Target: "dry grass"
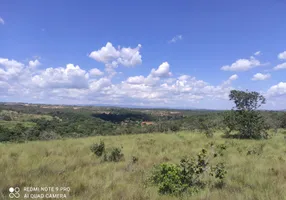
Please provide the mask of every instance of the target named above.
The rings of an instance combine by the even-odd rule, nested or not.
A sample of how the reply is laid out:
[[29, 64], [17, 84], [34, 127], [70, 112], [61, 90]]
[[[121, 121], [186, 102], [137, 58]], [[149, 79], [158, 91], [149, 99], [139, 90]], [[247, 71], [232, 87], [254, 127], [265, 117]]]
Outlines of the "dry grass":
[[[269, 140], [261, 141], [226, 139], [222, 138], [220, 133], [216, 133], [214, 139], [208, 139], [203, 135], [196, 133], [181, 132], [177, 134], [152, 134], [96, 137], [50, 141], [46, 142], [41, 141], [18, 144], [0, 144], [0, 199], [8, 199], [8, 187], [17, 185], [21, 188], [29, 186], [66, 186], [71, 188], [68, 199], [91, 200], [113, 200], [165, 199], [174, 199], [174, 197], [158, 195], [156, 187], [145, 187], [144, 182], [154, 164], [165, 162], [178, 163], [181, 158], [186, 155], [190, 156], [195, 154], [208, 143], [212, 141], [218, 144], [226, 143], [228, 147], [224, 159], [227, 165], [228, 174], [223, 188], [209, 188], [194, 196], [185, 197], [186, 199], [235, 200], [281, 200], [286, 199], [286, 143], [284, 135], [280, 133]], [[101, 138], [107, 146], [122, 147], [126, 160], [118, 163], [101, 162], [101, 159], [92, 154], [89, 148], [92, 143], [98, 142]], [[265, 145], [261, 154], [247, 155], [247, 151]], [[132, 155], [140, 159], [136, 164], [132, 164]]]

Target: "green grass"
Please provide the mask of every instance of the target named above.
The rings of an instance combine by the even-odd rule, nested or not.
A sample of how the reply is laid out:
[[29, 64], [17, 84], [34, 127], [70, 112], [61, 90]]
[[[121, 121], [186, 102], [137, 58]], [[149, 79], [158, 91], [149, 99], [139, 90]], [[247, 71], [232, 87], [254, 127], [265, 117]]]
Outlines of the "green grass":
[[[28, 186], [66, 186], [71, 188], [69, 199], [102, 200], [114, 199], [131, 200], [156, 199], [175, 199], [174, 197], [158, 195], [156, 187], [145, 187], [144, 182], [155, 164], [166, 162], [178, 163], [183, 156], [190, 156], [194, 155], [212, 141], [218, 144], [227, 144], [227, 151], [223, 158], [227, 165], [226, 185], [222, 188], [208, 188], [193, 196], [186, 197], [186, 199], [223, 200], [281, 200], [286, 199], [286, 142], [283, 134], [279, 133], [269, 140], [256, 141], [252, 140], [223, 139], [220, 133], [216, 133], [214, 138], [210, 139], [198, 133], [181, 132], [177, 134], [149, 134], [96, 137], [50, 141], [46, 142], [40, 141], [17, 144], [0, 144], [0, 199], [8, 199], [8, 187], [17, 185], [21, 187]], [[125, 161], [116, 163], [106, 162], [101, 162], [101, 159], [92, 154], [89, 148], [91, 144], [100, 140], [104, 141], [107, 147], [118, 147], [123, 146], [123, 152], [125, 156]], [[247, 151], [258, 147], [265, 145], [260, 155], [247, 155]], [[132, 164], [132, 155], [140, 158], [136, 164]]]

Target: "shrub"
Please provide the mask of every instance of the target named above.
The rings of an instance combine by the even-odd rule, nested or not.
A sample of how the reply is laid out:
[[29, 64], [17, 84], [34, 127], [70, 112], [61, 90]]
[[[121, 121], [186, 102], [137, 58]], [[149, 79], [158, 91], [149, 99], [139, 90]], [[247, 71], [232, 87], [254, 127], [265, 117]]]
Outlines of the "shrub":
[[117, 162], [121, 161], [123, 159], [124, 155], [121, 151], [121, 148], [115, 147], [113, 148], [108, 152], [105, 152], [104, 155], [104, 161]]
[[212, 177], [219, 179], [220, 183], [222, 183], [226, 173], [225, 167], [224, 163], [218, 163], [217, 165], [213, 166], [210, 164], [211, 158], [214, 158], [216, 153], [210, 154], [206, 149], [202, 149], [200, 153], [196, 157], [189, 160], [185, 158], [181, 160], [179, 165], [167, 163], [163, 163], [155, 167], [149, 180], [151, 184], [158, 186], [158, 192], [161, 194], [168, 194], [172, 195], [179, 196], [186, 192], [192, 194], [196, 192], [203, 187], [210, 181], [206, 180]]
[[133, 164], [137, 163], [139, 159], [137, 158], [139, 157], [133, 156], [132, 157], [132, 162]]
[[158, 187], [158, 192], [161, 194], [174, 194], [176, 195], [180, 194], [188, 188], [187, 184], [183, 184], [182, 174], [182, 170], [180, 166], [173, 164], [165, 163], [159, 164], [161, 165], [156, 166], [150, 181], [152, 182], [150, 183], [157, 185]]
[[95, 144], [91, 145], [90, 150], [99, 157], [102, 156], [105, 151], [105, 145], [103, 141], [99, 141], [101, 142], [99, 144]]
[[91, 145], [90, 149], [93, 153], [99, 157], [102, 157], [103, 155], [103, 161], [118, 162], [122, 160], [124, 156], [121, 149], [122, 148], [114, 147], [110, 149], [106, 149], [105, 147], [105, 143], [102, 141], [101, 140], [99, 144], [96, 144], [98, 143]]
[[3, 118], [3, 120], [8, 121], [12, 121], [12, 118], [9, 116], [5, 115]]

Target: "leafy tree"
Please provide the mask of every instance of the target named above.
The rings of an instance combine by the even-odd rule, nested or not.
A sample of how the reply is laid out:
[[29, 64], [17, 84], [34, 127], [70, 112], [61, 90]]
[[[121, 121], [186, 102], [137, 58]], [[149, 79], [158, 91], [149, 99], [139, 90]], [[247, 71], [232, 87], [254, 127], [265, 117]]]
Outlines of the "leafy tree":
[[261, 105], [266, 103], [266, 99], [261, 95], [257, 92], [251, 92], [245, 91], [247, 92], [236, 90], [232, 90], [229, 95], [230, 100], [233, 100], [235, 104], [235, 108], [238, 110], [243, 110], [243, 111], [247, 110], [248, 111], [257, 110]]
[[235, 106], [230, 112], [226, 112], [224, 120], [224, 124], [225, 124], [227, 128], [226, 135], [229, 136], [232, 131], [238, 131], [238, 137], [241, 138], [256, 139], [267, 138], [268, 136], [267, 131], [266, 133], [267, 127], [264, 119], [257, 110], [262, 104], [265, 104], [266, 100], [264, 97], [257, 92], [254, 92], [233, 90], [230, 92], [229, 99], [235, 102]]

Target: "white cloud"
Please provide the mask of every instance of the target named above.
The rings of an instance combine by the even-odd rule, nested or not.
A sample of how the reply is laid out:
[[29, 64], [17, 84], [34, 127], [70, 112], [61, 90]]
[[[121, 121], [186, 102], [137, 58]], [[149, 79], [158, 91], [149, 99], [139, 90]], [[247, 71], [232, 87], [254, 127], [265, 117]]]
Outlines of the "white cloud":
[[101, 78], [101, 79], [94, 81], [91, 82], [89, 88], [90, 86], [90, 90], [93, 92], [97, 92], [104, 88], [105, 88], [112, 85], [111, 81], [107, 78]]
[[273, 96], [275, 97], [277, 96], [286, 95], [286, 82], [282, 82], [278, 83], [278, 84], [271, 87], [270, 88], [267, 92], [268, 97], [269, 96]]
[[256, 56], [257, 56], [261, 55], [261, 51], [258, 51], [253, 54]]
[[179, 40], [182, 40], [183, 39], [182, 35], [176, 35], [176, 36], [172, 38], [172, 39], [167, 42], [169, 43], [175, 43]]
[[129, 47], [127, 48], [122, 48], [120, 51], [120, 55], [118, 59], [117, 58], [117, 62], [124, 66], [125, 66], [129, 67], [138, 65], [142, 63], [142, 58], [139, 51], [141, 47], [140, 43], [136, 48], [133, 49]]
[[4, 26], [5, 22], [4, 19], [0, 17], [0, 24], [3, 24]]
[[126, 81], [127, 83], [132, 84], [143, 84], [145, 81], [145, 77], [141, 75], [139, 76], [129, 77]]
[[250, 57], [250, 59], [240, 59], [230, 65], [226, 65], [222, 67], [221, 66], [221, 70], [228, 71], [245, 71], [249, 70], [253, 68], [261, 65], [260, 61], [253, 57]]
[[224, 80], [223, 85], [230, 85], [232, 82], [233, 81], [238, 79], [238, 75], [236, 74], [233, 75], [228, 78], [229, 79], [225, 81]]
[[99, 50], [91, 52], [89, 56], [90, 57], [99, 62], [107, 63], [118, 58], [120, 55], [120, 51], [117, 51], [109, 41], [104, 48], [103, 46], [100, 50]]
[[[0, 80], [6, 79], [17, 78], [17, 76], [21, 75], [21, 73], [24, 68], [24, 64], [21, 63], [14, 60], [10, 60], [5, 58], [0, 58]], [[2, 65], [5, 68], [1, 68]]]
[[238, 75], [236, 74], [235, 74], [231, 76], [230, 75], [229, 80], [234, 81], [232, 80], [237, 80], [238, 79]]
[[273, 68], [275, 70], [286, 69], [286, 62], [285, 62], [281, 64], [279, 64]]
[[[64, 67], [50, 68], [40, 70], [30, 67], [28, 62], [26, 65], [15, 60], [11, 60], [4, 58], [0, 58], [0, 94], [3, 98], [16, 100], [20, 99], [30, 102], [34, 100], [38, 102], [51, 103], [86, 103], [92, 103], [126, 105], [139, 105], [166, 106], [182, 106], [197, 107], [193, 104], [205, 104], [201, 107], [212, 108], [217, 108], [217, 106], [209, 102], [220, 102], [222, 109], [227, 103], [230, 90], [234, 89], [232, 86], [233, 81], [238, 80], [238, 75], [234, 74], [220, 84], [215, 85], [186, 74], [169, 77], [171, 74], [168, 62], [164, 62], [156, 69], [152, 69], [148, 75], [144, 76], [142, 75], [132, 76], [120, 82], [112, 81], [111, 77], [105, 76], [94, 68], [88, 72], [78, 66], [73, 64], [69, 64]], [[281, 82], [275, 86], [273, 86], [266, 92], [269, 97], [285, 94], [285, 83]], [[100, 74], [105, 77], [96, 78]]]
[[101, 62], [105, 64], [107, 72], [114, 75], [115, 72], [114, 67], [115, 69], [118, 65], [122, 65], [128, 67], [132, 67], [138, 65], [142, 63], [142, 57], [140, 53], [141, 44], [138, 44], [138, 46], [134, 48], [128, 47], [122, 47], [124, 48], [118, 47], [118, 49], [117, 49], [109, 42], [107, 42], [106, 46], [105, 46], [100, 49], [96, 51], [94, 51], [89, 54], [89, 57], [99, 62]]
[[187, 80], [192, 77], [188, 76], [190, 75], [180, 75], [182, 76], [178, 77], [178, 80], [183, 81]]
[[94, 76], [93, 77], [97, 76], [101, 76], [105, 73], [96, 68], [94, 68], [89, 71], [90, 76]]
[[158, 67], [157, 71], [156, 69], [152, 69], [150, 75], [154, 76], [155, 77], [168, 77], [172, 75], [170, 71], [169, 72], [170, 64], [169, 66], [168, 62], [164, 62]]
[[87, 74], [85, 70], [82, 70], [77, 64], [76, 66], [72, 64], [67, 64], [65, 69], [61, 67], [57, 68], [48, 68], [40, 74], [32, 77], [32, 82], [33, 82], [35, 86], [46, 88], [78, 88], [76, 89], [83, 88], [88, 88], [88, 72]]
[[253, 77], [252, 80], [254, 81], [261, 80], [265, 80], [270, 78], [272, 76], [269, 74], [256, 73]]
[[36, 59], [35, 61], [31, 61], [33, 60], [29, 61], [29, 67], [34, 68], [35, 68], [40, 65], [42, 64]]
[[279, 53], [278, 56], [279, 59], [286, 59], [286, 51]]

